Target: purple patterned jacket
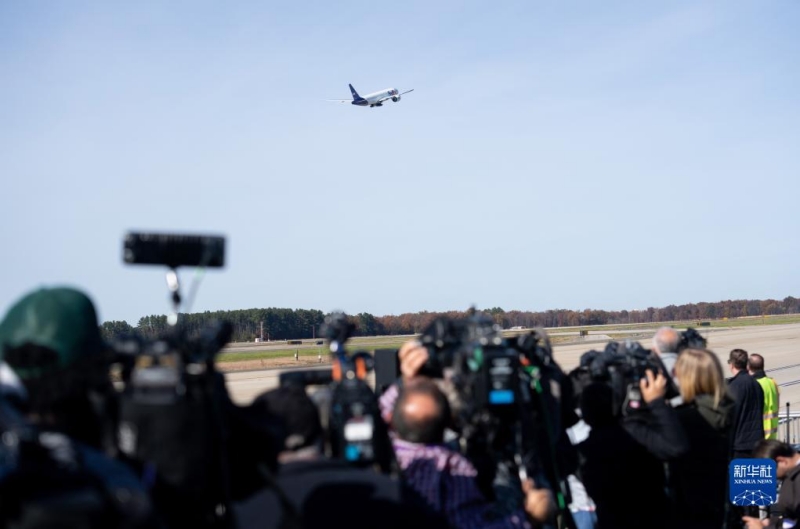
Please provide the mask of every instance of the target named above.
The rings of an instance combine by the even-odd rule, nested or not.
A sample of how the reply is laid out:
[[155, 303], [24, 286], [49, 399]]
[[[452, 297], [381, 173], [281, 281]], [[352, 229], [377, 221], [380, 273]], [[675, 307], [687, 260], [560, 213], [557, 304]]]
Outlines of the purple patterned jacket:
[[[430, 504], [435, 511], [444, 514], [452, 527], [460, 529], [467, 528], [507, 529], [530, 528], [526, 513], [520, 508], [509, 514], [502, 516], [493, 515], [496, 506], [487, 500], [478, 488], [476, 479], [477, 472], [473, 465], [462, 455], [441, 445], [425, 445], [403, 441], [392, 435], [392, 441], [397, 461], [403, 473], [403, 479]], [[399, 393], [399, 387], [393, 383], [380, 398], [380, 406], [382, 415], [388, 424]]]

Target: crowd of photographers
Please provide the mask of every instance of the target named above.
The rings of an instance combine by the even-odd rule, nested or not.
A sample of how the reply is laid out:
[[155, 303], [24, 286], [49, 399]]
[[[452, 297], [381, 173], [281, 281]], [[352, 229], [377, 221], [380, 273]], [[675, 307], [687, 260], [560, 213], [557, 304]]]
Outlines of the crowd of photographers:
[[[395, 527], [636, 529], [653, 528], [794, 527], [800, 517], [800, 455], [777, 437], [778, 388], [764, 372], [764, 358], [735, 348], [729, 355], [730, 379], [726, 380], [721, 363], [697, 332], [660, 328], [649, 351], [630, 341], [583, 354], [579, 367], [566, 375], [554, 360], [548, 338], [541, 330], [506, 339], [490, 321], [474, 313], [468, 322], [437, 321], [419, 340], [408, 341], [398, 352], [399, 376], [382, 395], [375, 395], [366, 383], [370, 357], [346, 354], [344, 345], [351, 331], [342, 320], [329, 320], [333, 368], [315, 393], [307, 391], [311, 375], [292, 377], [244, 407], [231, 402], [213, 358], [227, 339], [224, 325], [203, 337], [186, 337], [179, 332], [151, 343], [134, 340], [111, 347], [101, 341], [93, 302], [76, 289], [57, 288], [34, 291], [15, 303], [0, 323], [0, 522], [4, 527], [207, 528]], [[732, 507], [727, 496], [729, 462], [738, 456], [775, 459], [783, 486], [770, 518]]]

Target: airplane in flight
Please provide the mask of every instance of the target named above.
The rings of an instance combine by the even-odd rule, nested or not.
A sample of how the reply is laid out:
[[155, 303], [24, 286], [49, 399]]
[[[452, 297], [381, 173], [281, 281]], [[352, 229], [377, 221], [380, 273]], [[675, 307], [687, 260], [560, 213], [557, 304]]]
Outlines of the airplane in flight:
[[391, 100], [394, 102], [399, 102], [402, 95], [412, 92], [414, 89], [408, 90], [402, 93], [393, 87], [369, 94], [363, 97], [359, 95], [351, 83], [349, 87], [353, 97], [353, 100], [333, 99], [327, 100], [330, 101], [345, 103], [349, 102], [353, 105], [367, 107], [381, 107], [385, 101]]

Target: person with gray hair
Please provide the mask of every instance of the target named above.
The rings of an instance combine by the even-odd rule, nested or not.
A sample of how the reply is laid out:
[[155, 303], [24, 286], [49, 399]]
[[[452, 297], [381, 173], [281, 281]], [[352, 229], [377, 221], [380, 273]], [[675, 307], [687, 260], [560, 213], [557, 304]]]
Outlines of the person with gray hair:
[[659, 356], [664, 365], [667, 370], [666, 374], [672, 377], [674, 366], [678, 356], [677, 348], [680, 338], [679, 334], [674, 328], [664, 326], [658, 329], [653, 338], [653, 346], [654, 350]]

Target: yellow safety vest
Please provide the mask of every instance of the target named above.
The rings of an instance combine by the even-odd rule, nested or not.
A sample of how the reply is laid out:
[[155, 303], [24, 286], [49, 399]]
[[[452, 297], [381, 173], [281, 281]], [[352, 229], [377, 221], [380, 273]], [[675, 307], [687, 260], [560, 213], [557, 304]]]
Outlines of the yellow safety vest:
[[764, 397], [763, 420], [763, 424], [765, 439], [777, 439], [778, 426], [779, 422], [778, 411], [778, 390], [777, 385], [773, 379], [766, 376], [755, 380], [762, 386]]

